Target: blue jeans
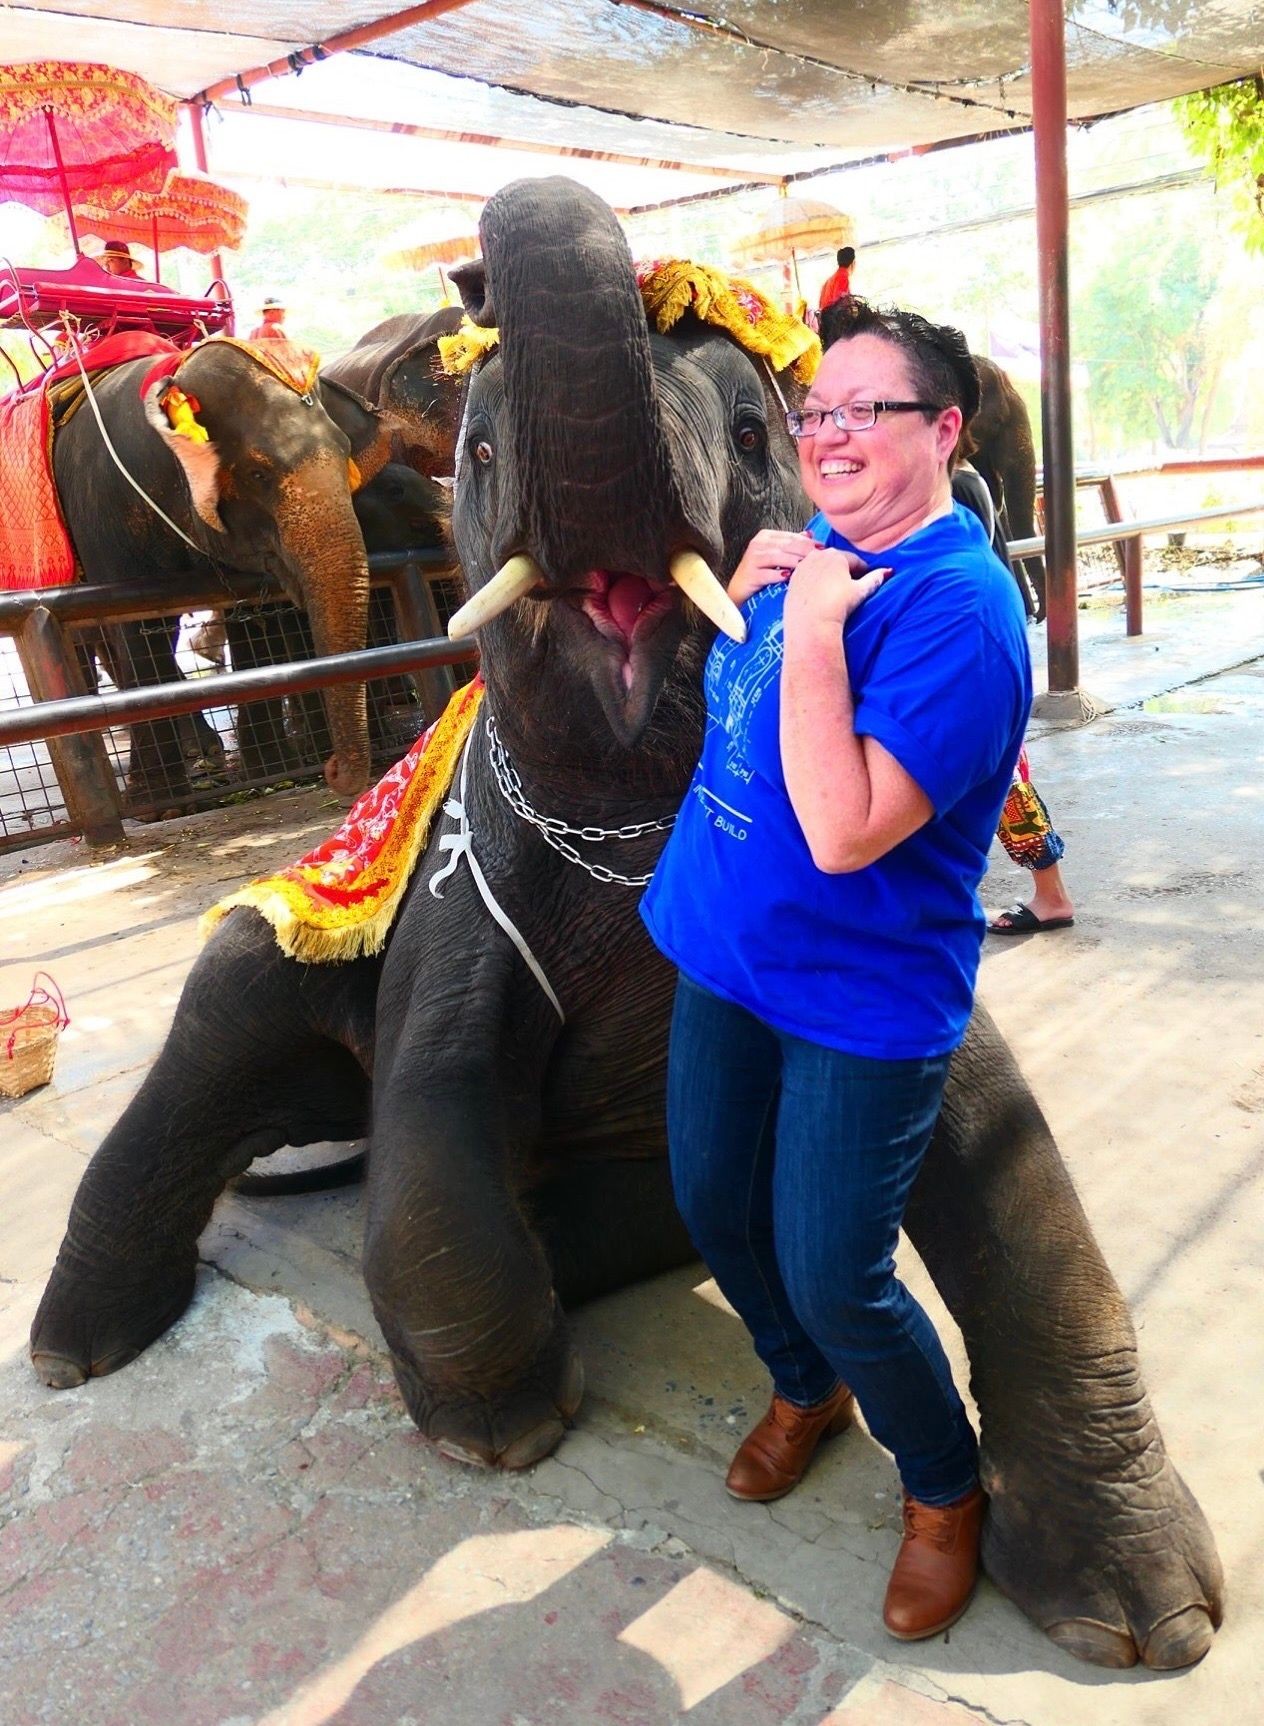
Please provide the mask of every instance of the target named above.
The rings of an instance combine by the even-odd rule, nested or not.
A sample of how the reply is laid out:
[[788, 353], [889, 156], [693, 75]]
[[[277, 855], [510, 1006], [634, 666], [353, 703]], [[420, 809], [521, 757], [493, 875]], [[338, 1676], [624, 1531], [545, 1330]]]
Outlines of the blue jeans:
[[895, 1275], [893, 1258], [904, 1209], [938, 1114], [950, 1058], [886, 1061], [846, 1054], [782, 1032], [680, 977], [669, 1044], [668, 1121], [673, 1185], [684, 1223], [723, 1293], [745, 1323], [780, 1395], [801, 1407], [819, 1403], [843, 1380], [854, 1390], [873, 1436], [894, 1454], [905, 1491], [923, 1503], [943, 1506], [977, 1485], [977, 1445], [940, 1342], [926, 1314]]

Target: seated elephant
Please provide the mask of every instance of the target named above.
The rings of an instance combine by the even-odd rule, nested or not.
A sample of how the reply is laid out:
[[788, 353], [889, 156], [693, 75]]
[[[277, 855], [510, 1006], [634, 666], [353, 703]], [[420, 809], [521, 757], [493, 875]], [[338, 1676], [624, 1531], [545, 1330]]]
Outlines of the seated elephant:
[[[568, 1304], [690, 1259], [692, 1251], [673, 1206], [665, 1156], [664, 1068], [673, 975], [643, 933], [636, 906], [698, 756], [702, 667], [714, 626], [735, 618], [722, 586], [756, 527], [799, 528], [807, 514], [782, 410], [802, 399], [790, 363], [810, 360], [784, 316], [749, 299], [691, 294], [691, 265], [664, 265], [677, 293], [637, 278], [613, 212], [569, 180], [521, 181], [494, 196], [482, 215], [484, 263], [459, 273], [482, 353], [466, 384], [453, 529], [481, 642], [485, 688], [446, 807], [414, 869], [382, 950], [330, 965], [289, 958], [254, 909], [230, 909], [194, 966], [157, 1064], [87, 1167], [32, 1335], [33, 1362], [47, 1384], [66, 1387], [124, 1366], [179, 1316], [193, 1292], [198, 1238], [225, 1183], [271, 1149], [370, 1133], [364, 1273], [410, 1414], [448, 1456], [520, 1468], [551, 1452], [578, 1411], [584, 1378], [565, 1314]], [[1204, 1654], [1219, 1614], [1219, 1567], [1206, 1522], [1168, 1459], [1142, 1382], [1133, 1328], [1040, 1111], [997, 1030], [981, 1008], [953, 1065], [943, 1109], [907, 1219], [910, 1235], [964, 1334], [981, 1422], [987, 1572], [1060, 1645], [1100, 1665], [1181, 1666]]]
[[[152, 354], [95, 374], [92, 388], [102, 425], [86, 404], [67, 415], [54, 434], [53, 471], [58, 500], [83, 579], [108, 586], [128, 584], [138, 573], [170, 583], [173, 595], [219, 570], [274, 573], [309, 618], [318, 653], [333, 654], [364, 647], [368, 594], [366, 557], [352, 505], [352, 486], [373, 477], [390, 454], [381, 415], [341, 386], [286, 378], [242, 344], [216, 337], [182, 355], [175, 369], [156, 367]], [[349, 797], [365, 787], [369, 767], [363, 686], [342, 685], [324, 693], [333, 748], [325, 770], [330, 787]], [[189, 788], [179, 728], [168, 720], [134, 726], [129, 784], [141, 800], [179, 796]], [[114, 673], [123, 686], [179, 680], [173, 649], [175, 618], [167, 628], [126, 622], [115, 629]]]

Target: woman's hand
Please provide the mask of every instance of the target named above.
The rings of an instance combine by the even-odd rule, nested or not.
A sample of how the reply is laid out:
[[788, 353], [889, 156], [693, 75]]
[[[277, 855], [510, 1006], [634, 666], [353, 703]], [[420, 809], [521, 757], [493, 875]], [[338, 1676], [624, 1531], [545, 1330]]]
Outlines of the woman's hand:
[[749, 543], [728, 585], [727, 594], [734, 604], [740, 606], [757, 591], [778, 582], [785, 582], [804, 558], [817, 549], [816, 542], [806, 533], [792, 533], [774, 530], [760, 530]]
[[814, 548], [797, 563], [787, 596], [784, 620], [786, 630], [811, 628], [817, 625], [827, 625], [832, 632], [840, 628], [850, 614], [878, 589], [888, 572], [883, 568], [867, 571], [862, 560], [853, 554], [830, 548]]

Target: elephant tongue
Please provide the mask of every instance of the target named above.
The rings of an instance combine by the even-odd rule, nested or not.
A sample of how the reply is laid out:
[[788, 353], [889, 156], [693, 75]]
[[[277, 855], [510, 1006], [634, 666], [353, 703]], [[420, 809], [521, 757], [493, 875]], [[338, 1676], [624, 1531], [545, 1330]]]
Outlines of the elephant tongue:
[[619, 631], [627, 640], [631, 639], [635, 625], [641, 613], [654, 597], [654, 591], [646, 581], [636, 575], [624, 574], [613, 580], [606, 597], [610, 613]]

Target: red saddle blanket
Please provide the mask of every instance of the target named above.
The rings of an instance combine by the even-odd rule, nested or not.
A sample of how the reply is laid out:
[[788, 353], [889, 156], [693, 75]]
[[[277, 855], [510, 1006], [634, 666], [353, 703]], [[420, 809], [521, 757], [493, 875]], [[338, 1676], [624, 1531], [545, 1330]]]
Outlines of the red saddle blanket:
[[[74, 359], [56, 366], [33, 384], [0, 399], [0, 591], [30, 590], [67, 584], [77, 578], [75, 556], [55, 492], [52, 471], [52, 427], [49, 386], [81, 375]], [[84, 349], [84, 366], [91, 374], [142, 356], [177, 351], [172, 343], [146, 332], [122, 332]]]

